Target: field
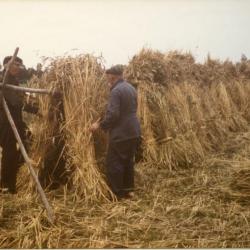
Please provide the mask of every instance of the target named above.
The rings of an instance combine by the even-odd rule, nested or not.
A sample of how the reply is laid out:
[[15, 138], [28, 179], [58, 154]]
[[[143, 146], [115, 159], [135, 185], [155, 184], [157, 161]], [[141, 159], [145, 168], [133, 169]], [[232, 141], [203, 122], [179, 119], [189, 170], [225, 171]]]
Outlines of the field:
[[42, 79], [33, 79], [29, 84], [33, 86], [62, 89], [66, 120], [61, 125], [56, 118], [49, 115], [50, 100], [46, 97], [40, 97], [39, 102], [41, 116], [32, 118], [29, 124], [34, 136], [33, 144], [30, 150], [35, 167], [39, 170], [43, 167], [43, 159], [50, 150], [58, 133], [64, 138], [66, 147], [62, 151], [66, 157], [66, 167], [69, 173], [66, 184], [55, 190], [46, 192], [57, 218], [53, 225], [49, 223], [43, 207], [25, 167], [21, 169], [18, 182], [19, 190], [17, 195], [1, 195], [0, 214], [0, 248], [163, 248], [250, 247], [249, 211], [250, 185], [250, 118], [249, 114], [250, 98], [250, 62], [243, 56], [240, 63], [222, 62], [208, 58], [204, 64], [196, 63], [192, 55], [175, 52], [163, 53], [144, 49], [131, 60], [125, 71], [125, 77], [138, 89], [138, 114], [141, 120], [143, 135], [143, 153], [141, 161], [136, 165], [136, 190], [134, 199], [117, 201], [112, 196], [105, 182], [103, 162], [107, 137], [102, 133], [92, 136], [86, 128], [103, 113], [106, 102], [105, 74], [100, 59], [87, 55], [71, 58], [53, 59], [49, 70]]

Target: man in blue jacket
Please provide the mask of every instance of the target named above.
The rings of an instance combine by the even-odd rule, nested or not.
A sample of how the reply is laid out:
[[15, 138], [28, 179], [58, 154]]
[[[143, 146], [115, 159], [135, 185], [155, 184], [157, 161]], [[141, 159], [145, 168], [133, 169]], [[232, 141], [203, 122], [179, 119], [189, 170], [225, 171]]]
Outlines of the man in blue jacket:
[[105, 131], [109, 131], [109, 145], [106, 159], [107, 171], [107, 177], [109, 185], [114, 194], [119, 198], [131, 197], [134, 186], [134, 159], [136, 151], [138, 147], [139, 141], [141, 134], [139, 121], [136, 115], [137, 109], [137, 93], [134, 87], [123, 79], [123, 67], [120, 65], [116, 65], [107, 70], [106, 74], [110, 88], [110, 95], [105, 117], [101, 122], [94, 123], [91, 127], [92, 133], [100, 127]]

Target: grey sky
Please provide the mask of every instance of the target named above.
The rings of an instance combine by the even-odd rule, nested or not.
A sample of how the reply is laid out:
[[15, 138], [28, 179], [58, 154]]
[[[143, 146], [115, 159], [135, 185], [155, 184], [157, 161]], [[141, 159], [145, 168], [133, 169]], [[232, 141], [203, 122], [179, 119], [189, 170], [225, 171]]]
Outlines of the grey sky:
[[0, 0], [0, 9], [1, 34], [0, 45], [0, 61], [6, 55], [12, 54], [16, 46], [20, 47], [20, 55], [27, 66], [35, 66], [42, 56], [54, 56], [67, 54], [86, 53], [102, 54], [106, 60], [107, 65], [119, 63], [125, 63], [144, 46], [149, 48], [158, 49], [164, 52], [175, 49], [192, 52], [198, 60], [203, 60], [209, 52], [215, 58], [224, 59], [229, 58], [235, 61], [240, 59], [242, 53], [250, 57], [250, 1], [246, 0], [142, 0], [74, 0], [68, 1], [52, 0], [36, 1], [28, 0], [22, 1]]

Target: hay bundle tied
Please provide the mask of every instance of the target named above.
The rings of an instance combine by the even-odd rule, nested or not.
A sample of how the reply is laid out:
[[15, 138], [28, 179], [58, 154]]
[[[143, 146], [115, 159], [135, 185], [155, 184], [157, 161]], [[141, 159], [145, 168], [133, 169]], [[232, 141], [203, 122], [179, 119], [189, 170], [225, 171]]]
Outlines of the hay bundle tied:
[[39, 79], [33, 79], [29, 84], [33, 87], [47, 88], [53, 90], [60, 91], [61, 94], [56, 94], [51, 97], [43, 96], [39, 96], [39, 115], [34, 118], [31, 124], [31, 128], [34, 138], [31, 150], [33, 158], [39, 167], [39, 177], [44, 187], [56, 188], [61, 184], [69, 184], [77, 195], [84, 196], [86, 200], [93, 200], [101, 198], [106, 198], [110, 196], [110, 191], [107, 185], [100, 167], [105, 149], [106, 139], [105, 135], [101, 133], [94, 138], [89, 129], [91, 124], [101, 117], [104, 110], [107, 97], [108, 89], [105, 83], [103, 66], [101, 58], [97, 58], [90, 55], [82, 55], [77, 57], [57, 58], [52, 61], [43, 77]]

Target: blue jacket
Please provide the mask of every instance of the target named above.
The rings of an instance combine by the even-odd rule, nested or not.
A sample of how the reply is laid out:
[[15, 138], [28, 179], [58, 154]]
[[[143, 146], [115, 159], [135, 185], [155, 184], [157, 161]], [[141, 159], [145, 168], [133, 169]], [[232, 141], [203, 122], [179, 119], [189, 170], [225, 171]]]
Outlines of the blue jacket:
[[127, 82], [123, 80], [119, 80], [111, 89], [109, 100], [105, 117], [100, 124], [101, 128], [106, 131], [109, 131], [110, 137], [110, 141], [123, 141], [135, 138], [139, 138], [141, 134], [140, 126], [139, 121], [136, 115], [137, 109], [137, 93], [135, 89], [132, 85]]

